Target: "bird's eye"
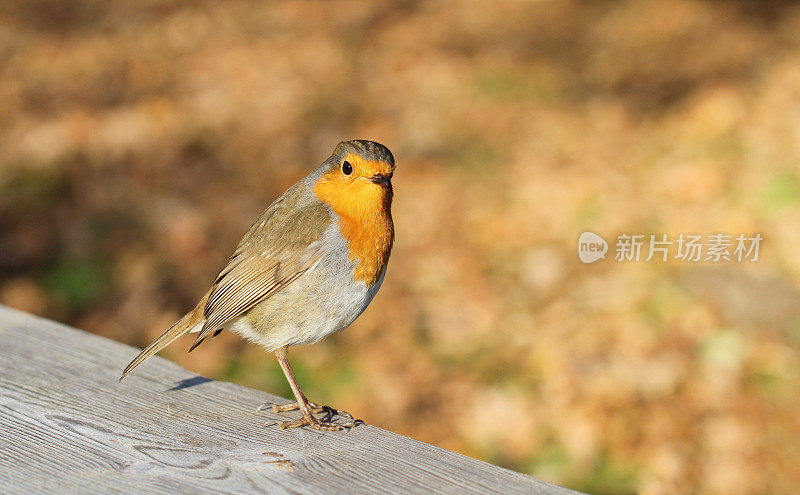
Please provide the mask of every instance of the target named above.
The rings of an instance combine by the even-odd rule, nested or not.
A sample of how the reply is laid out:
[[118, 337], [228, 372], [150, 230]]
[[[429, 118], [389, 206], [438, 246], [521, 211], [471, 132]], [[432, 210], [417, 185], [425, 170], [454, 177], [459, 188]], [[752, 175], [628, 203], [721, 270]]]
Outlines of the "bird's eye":
[[342, 172], [346, 175], [350, 175], [353, 171], [352, 165], [348, 161], [344, 161], [342, 164]]

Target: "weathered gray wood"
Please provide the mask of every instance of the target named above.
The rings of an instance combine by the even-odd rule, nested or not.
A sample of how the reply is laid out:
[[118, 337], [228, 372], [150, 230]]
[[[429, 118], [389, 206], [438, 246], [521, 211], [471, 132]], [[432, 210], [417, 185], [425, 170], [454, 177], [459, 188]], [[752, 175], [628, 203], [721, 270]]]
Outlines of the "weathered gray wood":
[[271, 412], [255, 412], [261, 402], [283, 403], [287, 400], [229, 383], [203, 379], [162, 358], [152, 358], [122, 383], [116, 383], [121, 369], [136, 352], [134, 348], [20, 312], [0, 307], [0, 493], [333, 493], [488, 493], [565, 494], [574, 492], [365, 424], [344, 432], [318, 432], [305, 429], [280, 430], [275, 426], [265, 426], [265, 421], [280, 418]]

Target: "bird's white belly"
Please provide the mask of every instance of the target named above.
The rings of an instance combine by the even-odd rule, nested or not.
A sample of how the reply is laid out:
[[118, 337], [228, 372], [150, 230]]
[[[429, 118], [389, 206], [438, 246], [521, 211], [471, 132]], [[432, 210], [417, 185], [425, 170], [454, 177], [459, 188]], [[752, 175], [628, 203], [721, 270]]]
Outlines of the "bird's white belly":
[[285, 346], [312, 344], [331, 334], [342, 330], [351, 324], [367, 307], [381, 286], [385, 271], [374, 285], [368, 286], [362, 281], [353, 281], [351, 266], [334, 266], [339, 264], [322, 263], [292, 284], [263, 303], [252, 312], [231, 322], [227, 327], [270, 351]]

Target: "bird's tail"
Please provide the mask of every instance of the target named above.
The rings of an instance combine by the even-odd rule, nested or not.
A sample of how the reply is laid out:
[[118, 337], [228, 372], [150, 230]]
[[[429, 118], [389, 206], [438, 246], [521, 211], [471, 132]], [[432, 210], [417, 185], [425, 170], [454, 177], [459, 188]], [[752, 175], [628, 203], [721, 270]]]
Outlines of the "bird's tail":
[[178, 338], [186, 333], [190, 332], [204, 322], [204, 308], [210, 292], [203, 297], [198, 305], [167, 330], [147, 347], [140, 352], [127, 366], [122, 373], [119, 381], [122, 381], [130, 372], [147, 359], [158, 352]]

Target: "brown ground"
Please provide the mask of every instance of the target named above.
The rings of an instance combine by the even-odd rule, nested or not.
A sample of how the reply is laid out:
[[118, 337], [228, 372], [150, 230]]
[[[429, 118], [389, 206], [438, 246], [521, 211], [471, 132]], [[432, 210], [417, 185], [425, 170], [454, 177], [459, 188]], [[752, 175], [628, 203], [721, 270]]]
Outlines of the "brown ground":
[[[347, 410], [371, 423], [555, 482], [596, 493], [793, 493], [800, 482], [800, 153], [800, 7], [791, 2], [673, 0], [436, 2], [181, 2], [154, 0], [4, 0], [0, 5], [0, 302], [141, 347], [195, 304], [252, 220], [280, 192], [320, 162], [340, 139], [367, 138], [386, 143], [397, 156], [395, 215], [398, 237], [385, 285], [369, 310], [347, 331], [316, 346], [296, 349], [291, 355], [309, 397]], [[596, 231], [612, 241], [620, 233], [761, 233], [765, 239], [758, 263], [617, 263], [612, 257], [589, 266], [578, 262], [574, 245], [582, 230]], [[188, 338], [163, 354], [198, 373], [289, 396], [275, 359], [228, 334], [187, 356]]]

